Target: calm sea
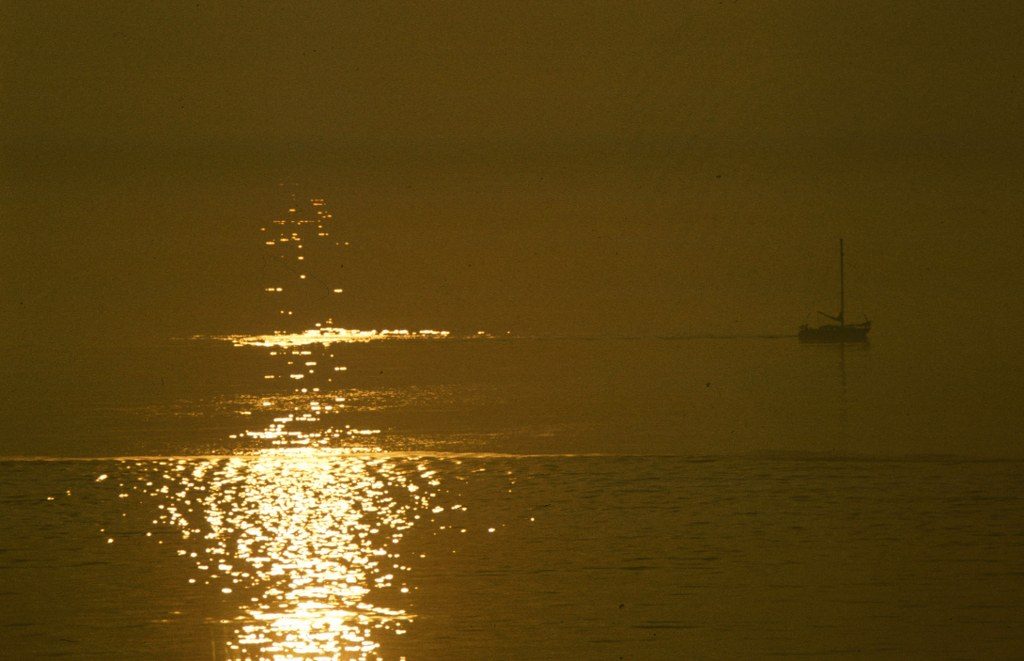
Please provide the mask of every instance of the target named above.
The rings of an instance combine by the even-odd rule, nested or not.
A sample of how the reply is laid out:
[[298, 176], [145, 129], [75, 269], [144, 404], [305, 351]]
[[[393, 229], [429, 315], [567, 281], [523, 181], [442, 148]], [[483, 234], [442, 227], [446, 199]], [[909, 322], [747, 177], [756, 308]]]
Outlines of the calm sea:
[[1021, 372], [962, 347], [940, 356], [878, 339], [870, 348], [800, 346], [794, 338], [544, 338], [472, 333], [319, 344], [296, 338], [189, 338], [88, 349], [29, 345], [6, 361], [0, 472], [0, 648], [9, 659], [54, 655], [102, 658], [727, 658], [763, 656], [1018, 657], [1024, 654], [1024, 483], [1019, 442]]

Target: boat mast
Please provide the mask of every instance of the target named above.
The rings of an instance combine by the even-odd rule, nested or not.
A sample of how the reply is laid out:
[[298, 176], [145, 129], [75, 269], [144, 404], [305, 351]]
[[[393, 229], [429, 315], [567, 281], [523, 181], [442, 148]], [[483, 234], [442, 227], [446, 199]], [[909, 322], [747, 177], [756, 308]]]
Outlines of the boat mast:
[[844, 248], [843, 239], [840, 237], [840, 308], [838, 318], [840, 326], [845, 326], [845, 302], [844, 279]]

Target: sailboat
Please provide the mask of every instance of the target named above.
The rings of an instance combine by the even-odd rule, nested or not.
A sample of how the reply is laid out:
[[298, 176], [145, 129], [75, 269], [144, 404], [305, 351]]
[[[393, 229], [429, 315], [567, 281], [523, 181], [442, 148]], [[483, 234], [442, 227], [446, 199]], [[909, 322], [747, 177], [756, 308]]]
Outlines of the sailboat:
[[840, 303], [838, 316], [834, 316], [821, 312], [819, 314], [838, 323], [812, 327], [806, 324], [801, 326], [798, 333], [799, 342], [807, 343], [847, 343], [866, 342], [868, 333], [871, 327], [871, 323], [868, 319], [861, 323], [847, 324], [845, 318], [844, 256], [844, 242], [840, 238]]

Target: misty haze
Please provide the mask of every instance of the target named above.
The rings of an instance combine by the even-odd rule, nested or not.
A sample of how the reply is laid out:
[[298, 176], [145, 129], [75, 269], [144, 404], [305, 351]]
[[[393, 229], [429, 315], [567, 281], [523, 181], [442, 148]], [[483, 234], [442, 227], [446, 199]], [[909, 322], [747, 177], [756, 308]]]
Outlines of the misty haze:
[[1014, 3], [860, 2], [325, 3], [126, 3], [8, 2], [0, 5], [0, 230], [4, 248], [0, 268], [0, 650], [14, 658], [346, 659], [898, 657], [1013, 658], [1024, 655], [1024, 392], [1022, 228], [1024, 11]]

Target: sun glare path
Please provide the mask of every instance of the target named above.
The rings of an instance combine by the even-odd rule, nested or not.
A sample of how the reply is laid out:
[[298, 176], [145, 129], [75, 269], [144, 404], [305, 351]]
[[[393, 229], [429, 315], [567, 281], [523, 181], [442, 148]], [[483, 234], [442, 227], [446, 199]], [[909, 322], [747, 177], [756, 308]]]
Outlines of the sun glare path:
[[157, 500], [159, 513], [152, 523], [178, 532], [177, 555], [187, 557], [194, 568], [182, 580], [208, 588], [237, 606], [237, 615], [223, 620], [224, 639], [217, 641], [225, 658], [296, 659], [375, 658], [380, 647], [379, 634], [404, 635], [414, 615], [402, 607], [412, 586], [399, 546], [407, 530], [423, 517], [431, 516], [441, 483], [423, 460], [399, 462], [388, 458], [311, 449], [268, 450], [256, 455], [217, 460], [183, 459], [141, 464], [136, 484], [120, 484], [123, 499], [139, 491]]
[[262, 229], [273, 281], [261, 287], [277, 312], [274, 332], [195, 338], [229, 341], [236, 347], [255, 347], [265, 352], [266, 371], [251, 393], [237, 396], [240, 430], [229, 435], [240, 454], [226, 459], [173, 460], [161, 463], [137, 488], [157, 499], [160, 514], [152, 522], [181, 532], [179, 555], [187, 555], [195, 565], [188, 582], [219, 589], [223, 599], [238, 603], [239, 615], [225, 622], [229, 629], [219, 644], [226, 658], [317, 659], [365, 659], [379, 651], [378, 633], [385, 630], [400, 636], [414, 616], [403, 606], [408, 600], [408, 566], [403, 563], [397, 548], [405, 532], [418, 520], [435, 512], [440, 481], [420, 462], [400, 461], [378, 454], [382, 449], [371, 442], [382, 430], [355, 427], [346, 422], [348, 395], [341, 382], [347, 370], [333, 345], [391, 340], [441, 340], [452, 336], [444, 330], [356, 330], [334, 327], [331, 307], [344, 289], [332, 282], [331, 267], [348, 244], [333, 237], [335, 222], [322, 199], [294, 200], [285, 215]]

